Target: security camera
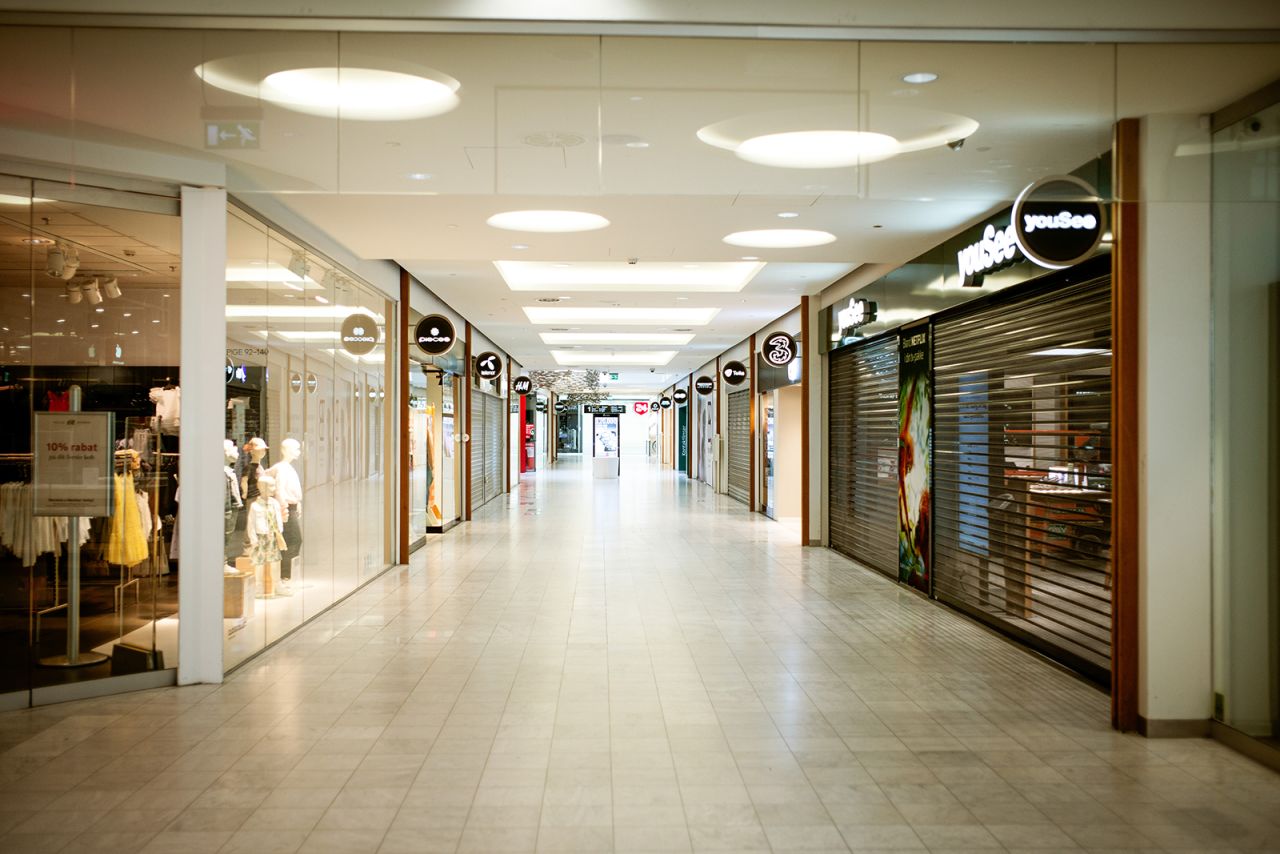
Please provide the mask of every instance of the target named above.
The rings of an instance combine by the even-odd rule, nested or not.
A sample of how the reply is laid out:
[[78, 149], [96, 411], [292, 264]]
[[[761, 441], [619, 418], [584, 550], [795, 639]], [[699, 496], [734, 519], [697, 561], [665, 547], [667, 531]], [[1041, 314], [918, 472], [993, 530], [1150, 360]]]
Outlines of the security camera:
[[965, 138], [948, 141], [946, 144], [949, 149], [953, 151], [958, 151], [963, 148], [965, 142]]
[[1251, 136], [1255, 136], [1261, 133], [1263, 129], [1263, 124], [1262, 120], [1255, 116], [1248, 119], [1243, 123], [1243, 131], [1245, 135]]
[[650, 373], [656, 373], [656, 369], [654, 368], [650, 368]]
[[630, 265], [634, 265], [638, 264], [638, 257], [632, 257], [627, 259], [627, 263]]

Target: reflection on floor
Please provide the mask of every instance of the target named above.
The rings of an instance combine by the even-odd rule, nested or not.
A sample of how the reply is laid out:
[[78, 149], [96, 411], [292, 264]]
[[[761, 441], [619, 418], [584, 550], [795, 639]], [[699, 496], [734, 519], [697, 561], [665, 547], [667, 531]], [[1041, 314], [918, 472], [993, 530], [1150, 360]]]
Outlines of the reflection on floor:
[[1280, 850], [1280, 777], [1210, 740], [1150, 741], [1109, 731], [1106, 696], [968, 620], [824, 549], [800, 549], [794, 532], [679, 476], [633, 460], [617, 480], [593, 480], [577, 461], [521, 479], [518, 494], [488, 503], [472, 523], [454, 529], [238, 671], [223, 685], [158, 690], [0, 715], [0, 851], [207, 851], [392, 852], [998, 850]]

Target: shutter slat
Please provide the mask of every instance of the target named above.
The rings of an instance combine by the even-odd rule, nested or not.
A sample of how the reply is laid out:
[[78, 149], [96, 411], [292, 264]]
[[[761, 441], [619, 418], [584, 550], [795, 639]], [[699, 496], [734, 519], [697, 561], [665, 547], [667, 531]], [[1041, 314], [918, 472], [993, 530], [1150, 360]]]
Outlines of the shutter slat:
[[727, 430], [728, 476], [727, 491], [730, 496], [745, 503], [749, 502], [750, 480], [750, 416], [751, 396], [749, 390], [744, 390], [727, 394]]

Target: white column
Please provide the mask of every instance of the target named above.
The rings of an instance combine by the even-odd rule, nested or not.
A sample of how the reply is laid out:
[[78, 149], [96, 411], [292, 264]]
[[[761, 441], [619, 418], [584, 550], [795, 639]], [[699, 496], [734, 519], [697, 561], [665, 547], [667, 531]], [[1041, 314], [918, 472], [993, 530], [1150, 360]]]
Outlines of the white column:
[[804, 356], [810, 366], [807, 391], [809, 414], [808, 432], [809, 456], [808, 502], [809, 508], [808, 531], [802, 533], [805, 543], [824, 544], [828, 466], [827, 427], [827, 358], [821, 354], [824, 343], [821, 339], [820, 318], [823, 311], [821, 296], [814, 296], [809, 301], [808, 327], [811, 340], [804, 342]]
[[1208, 145], [1209, 135], [1196, 116], [1163, 115], [1146, 117], [1142, 123], [1141, 285], [1139, 315], [1140, 355], [1140, 490], [1139, 711], [1151, 736], [1190, 734], [1212, 714], [1210, 511], [1211, 507], [1210, 382], [1210, 158], [1206, 155], [1178, 156], [1178, 146]]
[[185, 684], [221, 682], [223, 674], [223, 531], [225, 388], [227, 200], [225, 189], [182, 188], [181, 365], [182, 400], [179, 472], [182, 498], [180, 524], [179, 643], [178, 683]]

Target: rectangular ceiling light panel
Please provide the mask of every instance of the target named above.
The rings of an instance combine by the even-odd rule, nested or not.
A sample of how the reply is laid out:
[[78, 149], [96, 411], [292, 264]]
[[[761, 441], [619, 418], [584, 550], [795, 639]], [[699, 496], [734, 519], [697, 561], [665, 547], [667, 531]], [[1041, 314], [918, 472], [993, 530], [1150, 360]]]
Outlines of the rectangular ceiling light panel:
[[358, 312], [367, 313], [381, 324], [386, 319], [380, 314], [363, 308], [339, 305], [315, 306], [279, 304], [281, 305], [228, 305], [225, 309], [225, 318], [230, 319], [300, 319], [304, 320], [337, 319], [345, 319], [348, 315]]
[[708, 324], [718, 312], [718, 308], [694, 308], [562, 307], [547, 307], [527, 306], [522, 309], [533, 324], [570, 325], [575, 324], [626, 325], [650, 325], [699, 326]]
[[742, 290], [764, 266], [764, 262], [702, 262], [698, 263], [658, 262], [557, 262], [494, 261], [495, 266], [512, 291], [550, 291], [679, 292], [734, 293]]
[[672, 350], [662, 351], [601, 352], [552, 350], [551, 354], [558, 364], [564, 366], [618, 366], [623, 365], [664, 366], [674, 358], [677, 351]]
[[544, 332], [539, 334], [544, 343], [550, 345], [604, 345], [611, 346], [636, 345], [659, 346], [682, 346], [688, 344], [695, 336], [690, 333], [603, 332]]
[[226, 271], [226, 282], [231, 283], [282, 283], [290, 285], [299, 290], [308, 285], [315, 286], [319, 284], [309, 276], [299, 276], [287, 268], [277, 264], [272, 263], [267, 265], [227, 266]]

